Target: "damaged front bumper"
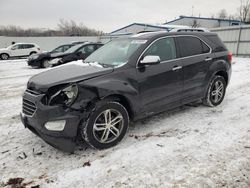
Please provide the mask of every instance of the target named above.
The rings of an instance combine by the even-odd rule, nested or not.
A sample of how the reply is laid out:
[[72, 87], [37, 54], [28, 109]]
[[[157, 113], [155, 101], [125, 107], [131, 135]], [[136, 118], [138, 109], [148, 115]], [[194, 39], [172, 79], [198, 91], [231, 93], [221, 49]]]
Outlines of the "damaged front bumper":
[[[75, 148], [76, 144], [78, 126], [81, 119], [81, 115], [79, 111], [71, 111], [68, 109], [65, 110], [63, 107], [57, 106], [49, 106], [42, 104], [41, 100], [44, 96], [44, 94], [37, 94], [31, 93], [26, 91], [23, 96], [23, 110], [21, 114], [21, 120], [25, 127], [27, 128], [40, 137], [49, 144], [58, 149], [68, 152], [73, 152]], [[55, 124], [59, 124], [59, 127]]]

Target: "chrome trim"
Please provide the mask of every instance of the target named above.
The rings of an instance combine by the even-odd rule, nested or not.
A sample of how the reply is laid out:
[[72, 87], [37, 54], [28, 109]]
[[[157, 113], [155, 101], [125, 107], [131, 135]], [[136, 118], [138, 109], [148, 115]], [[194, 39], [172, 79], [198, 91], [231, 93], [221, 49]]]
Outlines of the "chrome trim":
[[39, 93], [33, 90], [28, 89], [27, 88], [25, 92], [32, 95], [37, 96], [42, 94], [40, 93]]
[[[138, 59], [136, 64], [136, 68], [141, 68], [138, 66], [139, 62], [139, 61], [147, 49], [153, 45], [153, 44], [159, 40], [166, 38], [174, 38], [181, 37], [185, 36], [198, 38], [200, 40], [205, 43], [210, 50], [208, 53], [201, 54], [190, 56], [178, 58], [170, 60], [164, 61], [159, 62], [162, 63], [166, 63], [178, 60], [186, 59], [188, 58], [195, 57], [203, 55], [208, 55], [212, 54], [212, 49], [204, 40], [197, 36], [193, 35], [174, 35], [172, 36], [167, 36], [161, 37], [157, 39], [156, 39], [149, 45], [148, 46], [141, 54]], [[176, 50], [177, 52], [177, 47]]]
[[213, 60], [213, 58], [206, 58], [205, 60], [206, 62], [209, 61]]
[[174, 67], [173, 66], [172, 71], [174, 71], [182, 69], [182, 66], [176, 66], [178, 67]]

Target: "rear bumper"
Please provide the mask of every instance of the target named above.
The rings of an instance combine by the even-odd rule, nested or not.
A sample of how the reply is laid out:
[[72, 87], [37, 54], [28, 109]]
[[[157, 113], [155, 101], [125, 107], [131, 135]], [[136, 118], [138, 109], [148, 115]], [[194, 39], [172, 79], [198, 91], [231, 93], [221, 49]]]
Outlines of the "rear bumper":
[[[32, 116], [21, 113], [21, 120], [25, 127], [41, 138], [50, 145], [63, 151], [69, 152], [73, 152], [75, 148], [76, 144], [78, 126], [80, 122], [80, 113], [79, 115], [75, 112], [69, 112], [61, 107], [57, 106], [46, 106], [41, 103], [40, 99], [44, 96], [42, 95], [35, 96], [28, 93], [24, 93], [24, 99], [31, 101], [36, 105], [36, 110]], [[48, 122], [60, 121], [58, 120], [65, 120], [65, 125], [63, 130], [61, 131], [48, 130], [44, 125]]]

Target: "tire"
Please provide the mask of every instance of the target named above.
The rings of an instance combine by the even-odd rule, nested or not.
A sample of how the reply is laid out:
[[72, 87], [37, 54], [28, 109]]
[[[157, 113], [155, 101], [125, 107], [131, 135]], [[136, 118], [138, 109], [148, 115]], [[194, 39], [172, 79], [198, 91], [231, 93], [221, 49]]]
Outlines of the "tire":
[[210, 107], [214, 107], [220, 105], [222, 102], [224, 98], [226, 91], [226, 89], [227, 85], [225, 79], [221, 76], [217, 75], [216, 74], [210, 82], [209, 85], [205, 98], [203, 100], [203, 104]]
[[[97, 103], [93, 109], [90, 113], [89, 117], [80, 125], [80, 134], [86, 143], [94, 148], [99, 149], [104, 149], [112, 147], [119, 143], [124, 137], [128, 129], [129, 125], [129, 116], [127, 111], [125, 107], [119, 103], [114, 101], [109, 100], [105, 100]], [[112, 121], [116, 122], [112, 126]]]
[[5, 53], [4, 53], [0, 55], [0, 57], [2, 60], [6, 60], [9, 59], [9, 55]]
[[48, 68], [53, 66], [48, 62], [50, 61], [46, 59], [46, 61], [45, 59], [42, 63], [42, 68]]

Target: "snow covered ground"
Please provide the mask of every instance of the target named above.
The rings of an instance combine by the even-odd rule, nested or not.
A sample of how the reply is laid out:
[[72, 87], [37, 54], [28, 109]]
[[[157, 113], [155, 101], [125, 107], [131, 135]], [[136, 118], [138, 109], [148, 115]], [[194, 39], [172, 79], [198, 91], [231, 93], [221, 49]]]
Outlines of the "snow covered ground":
[[19, 113], [21, 109], [22, 94], [30, 77], [44, 70], [29, 68], [23, 60], [0, 61], [0, 172], [0, 187], [9, 186], [30, 187], [34, 186], [39, 187], [111, 187], [210, 187], [250, 187], [250, 59], [234, 58], [232, 78], [224, 101], [219, 107], [209, 108], [201, 105], [197, 107], [186, 106], [172, 111], [163, 113], [132, 124], [127, 136], [120, 144], [113, 148], [101, 151], [86, 147], [80, 148], [73, 154], [64, 153], [52, 147], [23, 127], [19, 118]]

